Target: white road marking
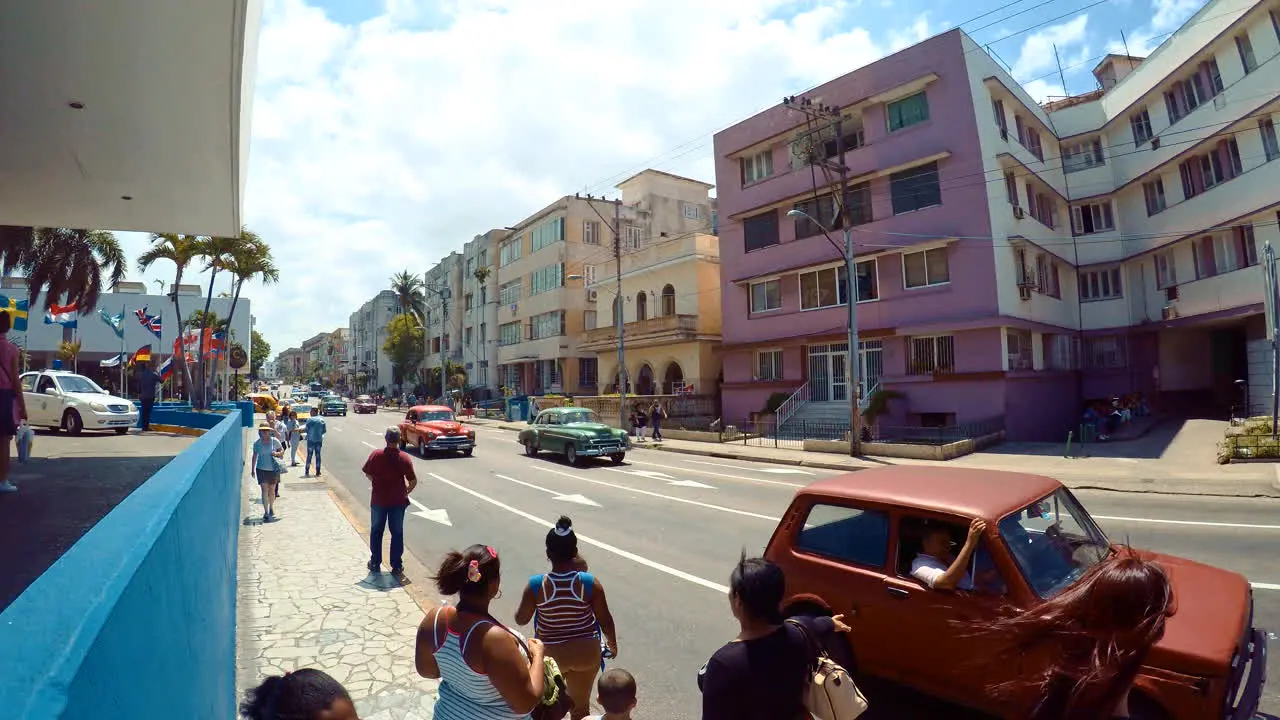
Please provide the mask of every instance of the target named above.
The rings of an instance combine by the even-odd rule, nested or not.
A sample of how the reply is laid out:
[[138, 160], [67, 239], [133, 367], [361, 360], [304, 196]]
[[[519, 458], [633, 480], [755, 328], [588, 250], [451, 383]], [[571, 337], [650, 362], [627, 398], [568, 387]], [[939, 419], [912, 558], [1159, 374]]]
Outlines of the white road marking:
[[1280, 584], [1268, 583], [1261, 583], [1255, 582], [1250, 585], [1255, 589], [1280, 591]]
[[1190, 521], [1166, 519], [1126, 517], [1097, 515], [1091, 516], [1097, 520], [1108, 520], [1124, 522], [1194, 526], [1251, 529], [1280, 530], [1280, 525], [1274, 525], [1196, 521]]
[[373, 449], [379, 449], [374, 445], [366, 441], [361, 441], [363, 445]]
[[565, 495], [558, 492], [504, 475], [493, 473], [496, 477], [510, 481], [554, 496], [552, 499], [565, 501], [597, 507], [601, 507], [598, 503], [580, 494]]
[[738, 509], [676, 497], [584, 477], [573, 475], [539, 465], [533, 465], [535, 469], [575, 479], [629, 492], [641, 494], [675, 502], [697, 506], [733, 514], [757, 518], [777, 523], [780, 518]]
[[[713, 582], [638, 555], [579, 533], [577, 537], [580, 541], [645, 566], [700, 586], [726, 594], [730, 591], [727, 586]], [[459, 490], [546, 528], [553, 528], [554, 524], [471, 489], [449, 480], [434, 473], [427, 473], [432, 477]]]
[[802, 470], [795, 468], [761, 468], [757, 471], [761, 472], [774, 474], [811, 475], [815, 474], [808, 471]]
[[655, 463], [631, 460], [629, 464], [636, 465], [643, 465], [675, 470], [680, 470], [718, 477], [741, 480], [758, 483], [776, 485], [795, 488], [800, 488], [805, 487], [805, 484], [775, 480], [726, 474], [717, 472], [670, 466]]
[[442, 508], [433, 510], [424, 505], [411, 497], [408, 497], [409, 500], [418, 510], [410, 514], [417, 516], [448, 526], [453, 526], [446, 509]]
[[376, 435], [382, 435], [382, 432], [368, 429], [366, 427], [365, 431], [371, 434]]
[[709, 489], [715, 489], [715, 487], [695, 481], [689, 480], [678, 480], [671, 476], [655, 471], [633, 470], [620, 470], [613, 468], [606, 468], [607, 470], [644, 477], [651, 479], [656, 479], [666, 481], [669, 485]]

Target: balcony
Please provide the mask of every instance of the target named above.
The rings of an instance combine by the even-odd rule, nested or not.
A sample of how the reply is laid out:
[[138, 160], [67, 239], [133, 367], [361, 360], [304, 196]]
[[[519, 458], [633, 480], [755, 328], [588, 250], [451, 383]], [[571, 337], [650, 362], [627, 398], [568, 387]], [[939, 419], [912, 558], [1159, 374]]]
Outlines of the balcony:
[[[647, 347], [705, 339], [720, 341], [720, 334], [699, 334], [697, 315], [669, 315], [625, 323], [624, 328], [625, 342], [628, 347]], [[581, 349], [587, 351], [602, 351], [616, 347], [617, 339], [617, 331], [614, 325], [587, 330], [580, 345]]]

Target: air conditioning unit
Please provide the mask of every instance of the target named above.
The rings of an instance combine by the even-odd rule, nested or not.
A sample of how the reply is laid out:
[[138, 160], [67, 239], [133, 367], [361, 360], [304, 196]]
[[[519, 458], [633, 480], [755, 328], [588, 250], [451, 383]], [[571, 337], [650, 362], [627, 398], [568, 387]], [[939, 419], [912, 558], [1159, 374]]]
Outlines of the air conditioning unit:
[[1025, 218], [1025, 211], [1022, 207], [1015, 205], [1013, 208], [1013, 214], [1015, 218], [1020, 220]]
[[586, 292], [586, 298], [587, 302], [596, 302], [598, 298], [598, 291], [595, 289], [588, 289]]
[[1153, 137], [1150, 141], [1152, 151], [1159, 149], [1160, 145], [1160, 137]]
[[1171, 305], [1167, 305], [1162, 308], [1161, 314], [1162, 320], [1166, 321], [1176, 319], [1178, 316], [1178, 312], [1176, 306]]
[[1023, 301], [1030, 301], [1032, 294], [1032, 287], [1026, 285], [1020, 284], [1018, 288], [1019, 292], [1020, 299]]

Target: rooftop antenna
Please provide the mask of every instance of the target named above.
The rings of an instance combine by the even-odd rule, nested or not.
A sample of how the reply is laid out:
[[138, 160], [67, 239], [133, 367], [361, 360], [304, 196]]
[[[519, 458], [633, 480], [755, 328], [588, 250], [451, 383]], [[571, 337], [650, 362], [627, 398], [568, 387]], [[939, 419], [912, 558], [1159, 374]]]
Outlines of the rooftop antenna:
[[1121, 28], [1120, 32], [1123, 46], [1125, 51], [1126, 57], [1132, 57], [1130, 53], [1126, 38], [1123, 30]]
[[1067, 89], [1065, 78], [1058, 51], [1055, 43], [1053, 47], [1056, 62], [1065, 98], [1071, 97]]

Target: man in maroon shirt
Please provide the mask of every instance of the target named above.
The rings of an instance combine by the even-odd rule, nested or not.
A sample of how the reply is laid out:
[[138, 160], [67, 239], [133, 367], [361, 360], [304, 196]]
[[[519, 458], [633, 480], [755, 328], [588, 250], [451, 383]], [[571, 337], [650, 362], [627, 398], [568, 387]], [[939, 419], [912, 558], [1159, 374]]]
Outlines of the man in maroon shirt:
[[380, 572], [382, 557], [382, 543], [384, 528], [389, 525], [391, 534], [390, 560], [393, 574], [400, 575], [403, 571], [403, 529], [405, 513], [409, 503], [408, 495], [415, 489], [417, 482], [410, 456], [399, 450], [400, 432], [397, 427], [388, 427], [384, 434], [386, 448], [373, 450], [361, 469], [371, 482], [371, 510], [370, 543], [371, 557], [367, 567], [372, 573]]

